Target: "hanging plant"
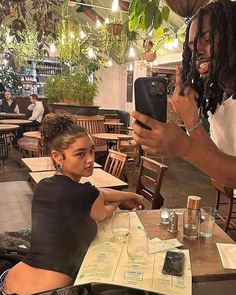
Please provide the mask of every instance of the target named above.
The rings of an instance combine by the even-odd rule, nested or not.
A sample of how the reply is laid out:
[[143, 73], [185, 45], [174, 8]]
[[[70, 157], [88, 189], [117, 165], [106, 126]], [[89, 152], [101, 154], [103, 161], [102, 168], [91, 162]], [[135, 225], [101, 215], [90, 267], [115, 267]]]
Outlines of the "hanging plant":
[[147, 61], [150, 62], [154, 61], [156, 57], [156, 54], [153, 52], [151, 52], [152, 49], [154, 44], [152, 40], [148, 39], [145, 39], [143, 42], [143, 47], [145, 51], [141, 53], [141, 57], [142, 59]]
[[129, 8], [129, 28], [131, 31], [140, 28], [144, 31], [155, 29], [156, 31], [163, 23], [163, 21], [168, 21], [169, 17], [170, 10], [168, 6], [165, 6], [165, 5], [161, 7], [161, 1], [159, 0], [132, 0], [131, 4]]
[[30, 19], [35, 23], [37, 34], [37, 39], [39, 46], [40, 50], [43, 46], [45, 36], [51, 36], [54, 40], [56, 37], [55, 24], [58, 20], [56, 16], [53, 12], [55, 6], [60, 6], [63, 2], [63, 0], [28, 0], [30, 1], [20, 0], [17, 1], [13, 0], [0, 0], [0, 24], [4, 25], [9, 28], [9, 32], [10, 36], [14, 36], [17, 42], [24, 40], [24, 35], [27, 28], [27, 24]]

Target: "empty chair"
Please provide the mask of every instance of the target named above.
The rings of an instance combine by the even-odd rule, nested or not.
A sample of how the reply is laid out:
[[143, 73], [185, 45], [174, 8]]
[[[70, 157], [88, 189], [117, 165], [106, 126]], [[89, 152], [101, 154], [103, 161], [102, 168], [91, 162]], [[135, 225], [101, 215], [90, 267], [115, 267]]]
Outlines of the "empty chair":
[[123, 174], [125, 166], [127, 159], [127, 155], [123, 153], [113, 150], [110, 149], [105, 163], [104, 170], [114, 176], [120, 179], [122, 179]]
[[[231, 219], [235, 219], [236, 217], [236, 216], [232, 216], [235, 212], [233, 211], [233, 207], [235, 200], [236, 202], [236, 198], [234, 195], [234, 189], [221, 184], [213, 179], [211, 179], [212, 186], [215, 188], [216, 192], [216, 202], [215, 207], [219, 212], [219, 209], [220, 205], [227, 204], [228, 206], [227, 211], [227, 215], [225, 216], [218, 212], [217, 215], [217, 217], [218, 217], [225, 222], [225, 226], [224, 229], [225, 233], [228, 229], [236, 229], [236, 224], [231, 221]], [[225, 196], [228, 200], [227, 202], [222, 202], [221, 199], [221, 194]], [[231, 228], [230, 226], [231, 224]]]
[[[78, 124], [86, 129], [90, 135], [92, 135], [96, 133], [104, 133], [106, 132], [104, 122], [104, 116], [100, 116], [98, 115], [96, 116], [76, 116], [77, 124]], [[104, 140], [93, 138], [95, 146], [95, 153], [103, 152], [107, 152], [107, 142]]]
[[18, 139], [17, 143], [19, 147], [19, 150], [23, 153], [27, 152], [27, 153], [31, 152], [32, 154], [32, 156], [40, 157], [41, 156], [47, 155], [47, 153], [45, 149], [43, 144], [43, 140], [39, 138], [32, 138], [24, 136], [19, 139]]
[[136, 159], [138, 158], [138, 147], [135, 141], [134, 141], [131, 136], [130, 140], [122, 138], [118, 138], [117, 145], [117, 151], [125, 153], [128, 157], [128, 162], [132, 162], [132, 172], [134, 176], [135, 170]]
[[136, 189], [136, 193], [143, 195], [145, 198], [151, 202], [151, 208], [154, 209], [158, 209], [163, 205], [164, 201], [164, 199], [161, 194], [161, 187], [164, 174], [168, 167], [165, 165], [149, 158], [144, 157], [142, 156], [140, 160], [140, 164], [139, 169]]

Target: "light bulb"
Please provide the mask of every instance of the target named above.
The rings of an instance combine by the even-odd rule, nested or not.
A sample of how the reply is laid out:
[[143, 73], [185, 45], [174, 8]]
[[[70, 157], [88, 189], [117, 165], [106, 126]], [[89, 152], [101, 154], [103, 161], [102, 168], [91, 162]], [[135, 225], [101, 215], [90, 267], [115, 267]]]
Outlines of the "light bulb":
[[53, 53], [56, 51], [56, 47], [54, 43], [51, 43], [49, 47], [50, 52]]
[[112, 5], [112, 11], [114, 12], [118, 10], [119, 8], [119, 0], [113, 0]]
[[99, 28], [100, 28], [102, 24], [100, 20], [98, 18], [96, 22], [96, 27]]
[[86, 35], [83, 30], [82, 32], [81, 30], [80, 34], [80, 38], [83, 39], [87, 36]]
[[89, 47], [88, 52], [88, 58], [91, 59], [95, 57], [94, 51], [93, 48]]
[[135, 51], [133, 47], [130, 47], [129, 52], [129, 57], [135, 57], [136, 55]]
[[106, 17], [105, 20], [105, 24], [109, 24], [110, 22], [109, 17]]
[[133, 65], [131, 64], [129, 64], [128, 69], [128, 71], [133, 71]]
[[178, 39], [176, 37], [173, 41], [173, 46], [174, 48], [178, 48]]

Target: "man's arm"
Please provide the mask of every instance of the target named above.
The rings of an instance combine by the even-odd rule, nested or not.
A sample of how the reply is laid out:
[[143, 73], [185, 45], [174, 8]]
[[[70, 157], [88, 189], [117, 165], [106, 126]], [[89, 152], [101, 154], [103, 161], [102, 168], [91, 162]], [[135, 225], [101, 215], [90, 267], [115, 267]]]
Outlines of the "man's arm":
[[144, 129], [136, 123], [133, 124], [133, 137], [136, 142], [142, 146], [143, 150], [151, 152], [156, 154], [178, 156], [189, 162], [206, 173], [209, 177], [213, 178], [221, 183], [231, 187], [236, 187], [236, 157], [225, 154], [215, 149], [203, 144], [188, 136], [183, 130], [172, 123], [165, 123], [159, 122], [140, 113], [135, 112], [131, 115], [137, 120], [152, 128], [151, 130]]
[[14, 110], [14, 113], [19, 114], [20, 112], [18, 104], [16, 104], [16, 106]]

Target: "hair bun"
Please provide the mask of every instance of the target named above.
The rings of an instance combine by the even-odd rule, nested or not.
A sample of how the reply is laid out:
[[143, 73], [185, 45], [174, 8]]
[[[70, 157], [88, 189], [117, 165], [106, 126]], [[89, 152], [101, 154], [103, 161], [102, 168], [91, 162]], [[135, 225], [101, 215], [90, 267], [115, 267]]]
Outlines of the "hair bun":
[[70, 129], [71, 124], [75, 124], [75, 117], [69, 114], [59, 113], [51, 113], [47, 115], [46, 115], [42, 122], [41, 131], [45, 141], [48, 142], [52, 141], [55, 138], [64, 133], [69, 129]]

